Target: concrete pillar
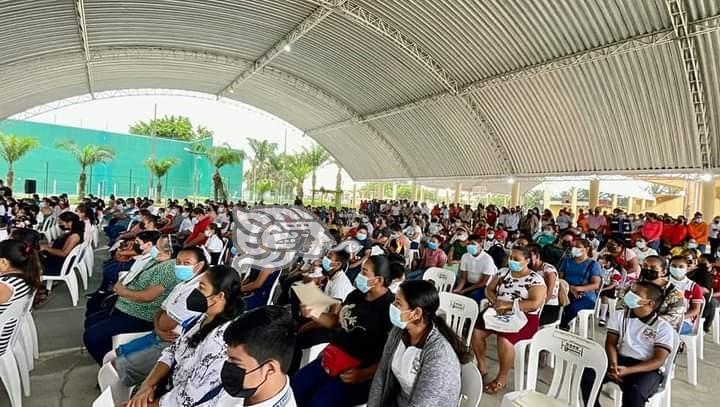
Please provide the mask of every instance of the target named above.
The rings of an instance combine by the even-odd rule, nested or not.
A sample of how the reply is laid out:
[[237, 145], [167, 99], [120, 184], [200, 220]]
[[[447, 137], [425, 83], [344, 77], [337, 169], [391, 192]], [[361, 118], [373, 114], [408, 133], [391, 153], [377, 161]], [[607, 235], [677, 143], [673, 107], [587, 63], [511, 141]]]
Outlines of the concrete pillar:
[[551, 209], [551, 197], [549, 189], [547, 185], [547, 184], [544, 185], [543, 194], [543, 209]]
[[454, 203], [459, 203], [460, 201], [461, 196], [462, 184], [460, 183], [455, 183], [455, 190], [454, 199]]
[[392, 184], [392, 199], [395, 200], [397, 199], [397, 184], [398, 183], [394, 182]]
[[446, 204], [449, 206], [450, 200], [450, 189], [445, 189], [446, 194], [445, 199]]
[[577, 216], [577, 205], [578, 201], [577, 196], [577, 188], [574, 187], [570, 189], [572, 190], [571, 191], [570, 210], [574, 216]]
[[698, 210], [698, 204], [700, 192], [698, 187], [698, 183], [694, 181], [688, 181], [686, 185], [686, 194], [685, 215], [689, 220]]
[[715, 201], [716, 193], [715, 188], [716, 184], [714, 179], [707, 182], [702, 182], [702, 198], [701, 211], [707, 221], [711, 221], [712, 217], [716, 216], [715, 205]]
[[589, 187], [589, 200], [588, 205], [591, 210], [595, 209], [599, 204], [599, 180], [591, 180]]
[[424, 202], [424, 196], [425, 188], [421, 185], [417, 188], [419, 188], [419, 198], [420, 202]]
[[644, 199], [639, 199], [639, 210], [640, 212], [644, 212], [646, 208], [646, 200]]
[[352, 195], [351, 207], [354, 208], [358, 207], [357, 206], [357, 186], [354, 182], [353, 184]]
[[633, 197], [629, 197], [628, 200], [627, 211], [628, 215], [629, 213], [633, 213], [635, 209], [634, 203], [634, 199]]
[[611, 205], [610, 209], [613, 210], [616, 208], [617, 208], [618, 201], [618, 197], [617, 194], [613, 194], [611, 200]]
[[412, 192], [411, 197], [413, 202], [417, 201], [418, 193], [418, 186], [416, 182], [413, 182], [412, 185]]
[[521, 204], [520, 199], [520, 183], [516, 181], [511, 186], [511, 196], [510, 205], [514, 207], [515, 206], [517, 206]]

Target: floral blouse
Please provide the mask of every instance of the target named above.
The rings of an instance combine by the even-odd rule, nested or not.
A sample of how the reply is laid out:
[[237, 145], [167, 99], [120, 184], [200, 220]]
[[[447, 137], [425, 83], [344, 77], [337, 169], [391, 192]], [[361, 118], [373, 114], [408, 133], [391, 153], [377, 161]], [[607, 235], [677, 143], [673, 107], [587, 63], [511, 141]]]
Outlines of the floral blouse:
[[[227, 347], [223, 339], [224, 332], [230, 322], [221, 325], [210, 332], [196, 348], [188, 347], [188, 341], [200, 328], [205, 316], [203, 315], [197, 322], [170, 346], [164, 349], [158, 361], [172, 367], [175, 363], [172, 380], [173, 388], [160, 399], [160, 407], [191, 407], [210, 391], [216, 388], [221, 384], [220, 373], [227, 354]], [[201, 405], [205, 407], [210, 407], [215, 405], [217, 401], [216, 397]]]

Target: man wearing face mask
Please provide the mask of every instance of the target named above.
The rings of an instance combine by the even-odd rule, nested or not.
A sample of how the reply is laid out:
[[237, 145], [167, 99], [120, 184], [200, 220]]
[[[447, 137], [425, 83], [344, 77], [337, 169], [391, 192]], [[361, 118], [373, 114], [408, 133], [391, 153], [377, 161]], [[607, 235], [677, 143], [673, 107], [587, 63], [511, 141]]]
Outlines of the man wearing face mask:
[[187, 297], [198, 287], [200, 278], [207, 268], [206, 260], [202, 248], [192, 247], [179, 252], [175, 261], [175, 278], [180, 281], [164, 301], [155, 315], [153, 332], [119, 347], [104, 359], [106, 360], [116, 358], [113, 363], [123, 384], [129, 387], [141, 384], [150, 372], [163, 349], [172, 344], [182, 332], [182, 323], [196, 317], [201, 314], [187, 309]]
[[706, 247], [709, 242], [709, 227], [704, 221], [702, 213], [698, 212], [694, 216], [693, 221], [687, 226], [688, 234], [689, 238], [694, 240], [697, 244], [697, 248], [701, 253], [705, 253]]
[[223, 338], [227, 345], [227, 358], [221, 371], [221, 389], [218, 393], [217, 407], [239, 407], [243, 406], [264, 407], [295, 407], [296, 404], [290, 384], [288, 372], [295, 342], [295, 335], [292, 320], [286, 310], [280, 307], [269, 306], [256, 309], [244, 314], [231, 323], [224, 333]]
[[486, 252], [480, 248], [480, 245], [476, 236], [471, 236], [468, 242], [467, 249], [467, 253], [463, 255], [460, 263], [456, 286], [453, 292], [459, 294], [472, 298], [479, 302], [485, 297], [485, 288], [492, 277], [498, 273], [498, 271], [492, 257]]
[[[608, 360], [607, 380], [618, 384], [622, 391], [622, 407], [643, 407], [650, 398], [657, 392], [665, 374], [670, 374], [670, 372], [660, 372], [672, 350], [677, 335], [669, 324], [658, 316], [657, 308], [662, 298], [662, 291], [650, 282], [638, 282], [625, 296], [625, 302], [629, 310], [615, 313], [608, 323], [608, 333], [605, 344]], [[581, 387], [586, 406], [597, 373], [587, 368], [582, 375]], [[600, 407], [599, 403], [596, 399], [594, 407]]]
[[[659, 316], [670, 324], [674, 330], [679, 329], [685, 314], [684, 296], [682, 291], [678, 289], [670, 279], [668, 273], [665, 260], [657, 256], [647, 256], [643, 263], [639, 280], [657, 285], [662, 290], [662, 297], [658, 309]], [[624, 296], [631, 287], [627, 286], [619, 292], [616, 310], [621, 312], [625, 309]]]

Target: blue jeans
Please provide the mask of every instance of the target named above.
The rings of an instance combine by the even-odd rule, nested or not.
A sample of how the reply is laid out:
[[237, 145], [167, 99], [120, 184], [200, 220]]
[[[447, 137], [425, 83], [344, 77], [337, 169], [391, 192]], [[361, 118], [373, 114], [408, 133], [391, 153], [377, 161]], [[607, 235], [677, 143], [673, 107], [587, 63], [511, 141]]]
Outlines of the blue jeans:
[[693, 325], [691, 322], [687, 321], [683, 321], [680, 326], [679, 333], [681, 335], [688, 335], [692, 334], [693, 329]]
[[342, 382], [338, 376], [334, 378], [327, 375], [321, 365], [321, 358], [318, 358], [301, 369], [291, 378], [291, 385], [296, 401], [298, 407], [324, 407], [328, 406], [341, 407], [351, 407], [366, 403], [368, 399], [370, 387], [372, 380], [363, 383], [351, 384]]
[[581, 298], [571, 300], [570, 304], [565, 307], [561, 321], [560, 328], [564, 329], [568, 329], [570, 323], [577, 315], [580, 310], [594, 309], [595, 305], [595, 300], [590, 299], [586, 296], [579, 297]]
[[406, 275], [405, 279], [408, 280], [418, 280], [422, 279], [423, 275], [424, 275], [425, 269], [418, 269], [414, 271], [407, 272]]
[[102, 310], [86, 317], [85, 324], [85, 330], [83, 336], [83, 341], [89, 353], [95, 360], [98, 364], [102, 363], [104, 355], [112, 349], [112, 336], [124, 333], [130, 333], [148, 331], [152, 331], [154, 327], [153, 322], [144, 320], [124, 313], [114, 308], [109, 311]]
[[485, 286], [483, 286], [483, 287], [472, 290], [473, 291], [466, 292], [462, 295], [469, 297], [473, 299], [478, 303], [482, 300], [486, 298], [485, 293]]

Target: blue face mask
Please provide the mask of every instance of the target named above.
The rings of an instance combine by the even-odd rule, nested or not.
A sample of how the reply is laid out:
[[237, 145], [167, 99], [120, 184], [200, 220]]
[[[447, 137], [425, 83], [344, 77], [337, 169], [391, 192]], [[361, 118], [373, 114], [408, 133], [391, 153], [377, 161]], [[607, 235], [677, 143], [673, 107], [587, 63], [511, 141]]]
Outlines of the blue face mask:
[[357, 289], [364, 293], [367, 293], [370, 289], [371, 288], [369, 285], [369, 280], [366, 276], [362, 274], [358, 274], [355, 280], [355, 285]]
[[175, 268], [175, 275], [178, 280], [182, 281], [186, 281], [190, 280], [193, 276], [194, 274], [193, 270], [193, 266], [187, 265], [176, 265]]
[[686, 277], [687, 269], [673, 266], [669, 266], [669, 271], [672, 277], [677, 280], [682, 280]]
[[330, 271], [332, 268], [332, 261], [326, 256], [324, 256], [322, 260], [322, 266], [325, 271]]
[[427, 245], [428, 249], [432, 250], [436, 250], [438, 248], [438, 244], [433, 242], [428, 242]]
[[155, 259], [159, 253], [158, 249], [154, 246], [153, 245], [149, 252], [149, 254], [150, 258]]
[[635, 309], [641, 306], [643, 306], [639, 303], [642, 299], [643, 298], [631, 291], [628, 291], [624, 297], [623, 300], [626, 306], [631, 309]]
[[473, 256], [477, 255], [478, 251], [478, 249], [477, 245], [473, 244], [472, 245], [468, 245], [466, 248], [467, 248], [467, 252]]
[[523, 268], [521, 263], [517, 261], [513, 260], [508, 260], [508, 267], [511, 272], [518, 272], [522, 270]]
[[393, 304], [390, 304], [389, 311], [389, 317], [392, 324], [400, 329], [406, 329], [408, 322], [402, 320], [402, 315], [403, 311], [401, 311], [398, 307]]

